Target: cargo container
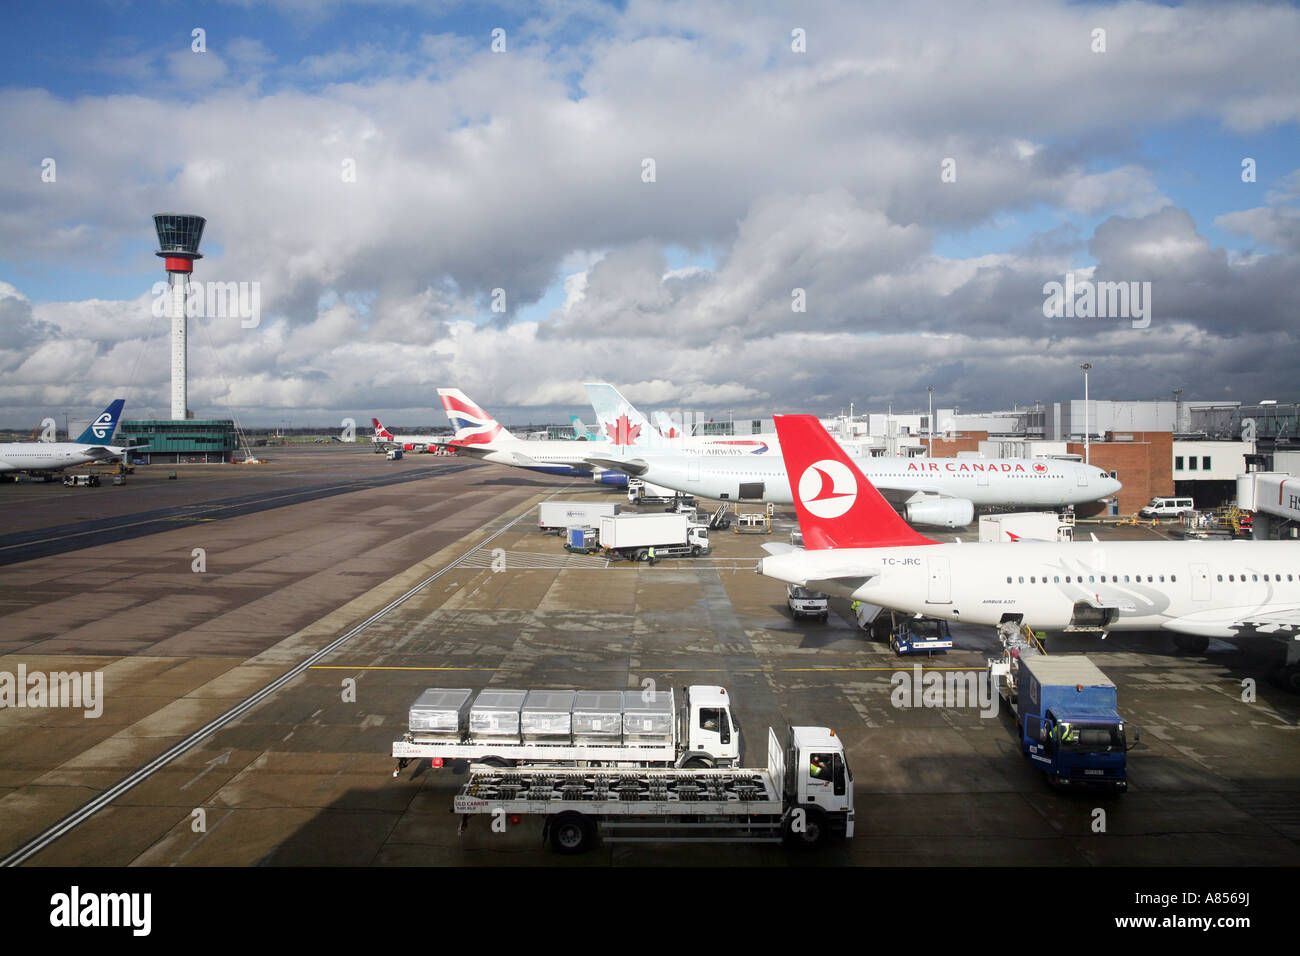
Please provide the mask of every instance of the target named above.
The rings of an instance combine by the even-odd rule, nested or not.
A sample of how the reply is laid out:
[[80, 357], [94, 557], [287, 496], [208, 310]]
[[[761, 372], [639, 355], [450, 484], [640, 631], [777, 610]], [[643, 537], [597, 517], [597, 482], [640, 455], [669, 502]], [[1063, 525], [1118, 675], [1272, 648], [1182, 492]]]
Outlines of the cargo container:
[[575, 526], [594, 527], [602, 516], [619, 514], [620, 504], [613, 502], [580, 502], [542, 501], [538, 509], [539, 517], [538, 521], [539, 529], [545, 533], [563, 534], [567, 529]]

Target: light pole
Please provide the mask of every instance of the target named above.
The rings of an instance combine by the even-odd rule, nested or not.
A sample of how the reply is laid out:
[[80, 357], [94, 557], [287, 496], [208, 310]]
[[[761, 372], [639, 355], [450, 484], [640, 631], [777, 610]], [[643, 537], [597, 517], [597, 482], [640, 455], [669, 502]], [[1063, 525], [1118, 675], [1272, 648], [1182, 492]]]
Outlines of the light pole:
[[933, 459], [933, 449], [932, 445], [933, 437], [933, 393], [934, 387], [931, 385], [926, 387], [929, 395], [928, 438], [928, 456]]
[[1084, 411], [1085, 423], [1085, 463], [1090, 465], [1090, 437], [1089, 420], [1088, 373], [1092, 366], [1086, 362], [1081, 364], [1080, 368], [1084, 372], [1085, 384], [1085, 407]]

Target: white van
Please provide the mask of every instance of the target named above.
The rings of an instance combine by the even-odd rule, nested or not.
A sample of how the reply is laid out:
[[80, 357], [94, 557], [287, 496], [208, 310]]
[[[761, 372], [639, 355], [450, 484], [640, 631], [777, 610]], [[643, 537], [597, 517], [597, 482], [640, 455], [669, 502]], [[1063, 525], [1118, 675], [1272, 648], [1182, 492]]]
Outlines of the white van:
[[823, 622], [828, 620], [829, 606], [828, 597], [824, 593], [794, 585], [787, 585], [787, 604], [795, 621], [805, 617], [817, 617]]
[[401, 460], [403, 457], [403, 450], [399, 448], [389, 449], [386, 456], [389, 461]]
[[1194, 514], [1196, 509], [1192, 497], [1154, 497], [1149, 503], [1140, 510], [1139, 515], [1144, 518], [1177, 517]]

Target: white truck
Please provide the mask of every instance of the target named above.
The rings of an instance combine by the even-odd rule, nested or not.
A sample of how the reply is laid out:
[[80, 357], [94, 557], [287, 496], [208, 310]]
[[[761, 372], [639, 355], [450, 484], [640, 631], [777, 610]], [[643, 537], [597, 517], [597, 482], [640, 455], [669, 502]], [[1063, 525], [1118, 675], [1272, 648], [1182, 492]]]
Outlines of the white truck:
[[1074, 526], [1071, 514], [1063, 517], [1054, 512], [1020, 512], [981, 515], [979, 519], [979, 541], [983, 543], [992, 542], [1010, 543], [1020, 541], [1073, 541]]
[[627, 493], [628, 502], [632, 504], [672, 504], [679, 498], [686, 498], [692, 496], [683, 495], [673, 489], [667, 487], [656, 485], [638, 478], [628, 478]]
[[740, 731], [731, 715], [728, 692], [720, 686], [698, 685], [687, 687], [680, 708], [674, 691], [603, 691], [483, 689], [472, 701], [472, 690], [427, 688], [410, 707], [407, 733], [392, 745], [392, 756], [398, 759], [394, 777], [412, 760], [428, 759], [436, 769], [451, 759], [502, 767], [520, 763], [591, 767], [595, 766], [728, 767], [740, 761]]
[[666, 513], [644, 513], [640, 514], [624, 514], [601, 517], [599, 527], [599, 544], [601, 551], [611, 557], [620, 556], [630, 561], [642, 561], [648, 558], [653, 547], [655, 559], [675, 557], [697, 556], [709, 550], [708, 527], [693, 522], [684, 514]]
[[544, 501], [539, 504], [538, 530], [548, 534], [562, 534], [570, 527], [580, 526], [584, 527], [596, 525], [599, 519], [604, 516], [618, 514], [620, 506], [613, 502], [567, 501]]
[[474, 815], [490, 815], [495, 820], [521, 821], [525, 817], [543, 817], [543, 836], [558, 853], [575, 854], [587, 849], [600, 837], [609, 842], [781, 842], [809, 848], [854, 835], [854, 781], [840, 739], [827, 727], [790, 727], [784, 749], [769, 728], [767, 767], [700, 770], [614, 768], [607, 770], [531, 767], [508, 769], [471, 768], [468, 779], [453, 800], [453, 811], [462, 815], [461, 833]]

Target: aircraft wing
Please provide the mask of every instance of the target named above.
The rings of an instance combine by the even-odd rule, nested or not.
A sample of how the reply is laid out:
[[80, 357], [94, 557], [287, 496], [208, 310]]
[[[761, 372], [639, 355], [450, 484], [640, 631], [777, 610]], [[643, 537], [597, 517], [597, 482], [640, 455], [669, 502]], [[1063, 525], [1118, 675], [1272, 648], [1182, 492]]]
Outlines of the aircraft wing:
[[619, 472], [632, 477], [639, 477], [645, 474], [649, 467], [647, 463], [640, 459], [611, 459], [592, 457], [583, 459], [586, 465], [596, 468]]
[[480, 445], [476, 445], [452, 441], [448, 443], [448, 447], [455, 449], [456, 455], [461, 456], [480, 458], [484, 458], [493, 450]]
[[89, 457], [96, 461], [108, 460], [114, 458], [121, 457], [125, 450], [102, 446], [88, 446], [81, 449], [79, 453]]

